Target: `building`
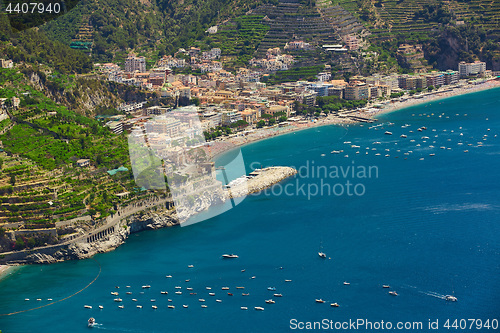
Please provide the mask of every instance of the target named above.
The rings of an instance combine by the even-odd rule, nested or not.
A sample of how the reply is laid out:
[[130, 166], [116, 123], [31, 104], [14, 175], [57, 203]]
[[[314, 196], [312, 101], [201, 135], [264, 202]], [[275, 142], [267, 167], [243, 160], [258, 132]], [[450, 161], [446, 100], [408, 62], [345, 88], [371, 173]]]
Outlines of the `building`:
[[137, 56], [131, 54], [128, 57], [125, 61], [125, 72], [133, 72], [137, 71], [142, 72], [146, 72], [146, 62], [145, 57], [135, 57]]
[[345, 89], [345, 97], [343, 97], [347, 100], [356, 100], [369, 99], [370, 97], [370, 93], [369, 86], [365, 83], [357, 81], [352, 81]]
[[245, 110], [241, 112], [241, 114], [242, 120], [246, 121], [249, 124], [253, 124], [257, 122], [260, 117], [260, 112], [259, 110], [251, 109], [245, 109]]
[[90, 160], [88, 159], [80, 159], [76, 161], [77, 166], [80, 167], [88, 167], [90, 164]]
[[322, 73], [318, 73], [316, 77], [317, 77], [318, 81], [322, 82], [327, 81], [331, 79], [331, 73], [327, 72], [320, 72]]
[[122, 133], [123, 133], [123, 122], [119, 121], [111, 121], [106, 123], [106, 126], [110, 128], [110, 129], [113, 133], [118, 135]]
[[333, 86], [328, 88], [328, 96], [336, 96], [340, 98], [340, 99], [344, 98], [345, 87], [341, 86]]
[[168, 117], [164, 115], [160, 115], [150, 120], [145, 124], [145, 128], [148, 133], [154, 133], [165, 134], [171, 137], [175, 137], [179, 135], [180, 131], [180, 126], [181, 124], [179, 120], [171, 117]]
[[288, 106], [278, 105], [275, 105], [271, 106], [264, 111], [265, 113], [273, 116], [277, 113], [284, 113], [288, 118], [290, 115], [290, 109]]
[[484, 62], [476, 61], [472, 63], [470, 63], [460, 62], [458, 67], [459, 74], [461, 78], [467, 77], [471, 75], [476, 75], [482, 73], [487, 70], [486, 69], [486, 63]]
[[446, 72], [442, 72], [442, 73], [444, 76], [444, 80], [446, 85], [458, 83], [460, 76], [458, 71], [448, 70]]
[[420, 75], [416, 77], [416, 88], [419, 89], [423, 89], [427, 88], [427, 81], [425, 76], [422, 76]]
[[333, 86], [332, 85], [323, 83], [322, 82], [320, 83], [315, 83], [309, 84], [305, 87], [309, 90], [311, 90], [317, 93], [317, 96], [328, 96], [328, 89]]
[[1, 68], [13, 68], [13, 66], [14, 64], [12, 60], [10, 60], [0, 59], [0, 62]]
[[344, 38], [345, 43], [349, 50], [358, 50], [359, 48], [359, 41], [357, 37], [353, 35], [346, 35]]
[[417, 82], [416, 77], [408, 75], [403, 75], [398, 78], [398, 82], [399, 88], [406, 90], [412, 90], [416, 89], [417, 85]]
[[242, 120], [242, 115], [236, 111], [232, 110], [228, 111], [223, 111], [221, 115], [221, 117], [222, 125], [226, 126], [230, 126], [231, 124], [236, 122], [240, 120]]
[[431, 86], [435, 87], [442, 86], [445, 84], [445, 78], [443, 74], [441, 73], [434, 73], [426, 76], [427, 86]]

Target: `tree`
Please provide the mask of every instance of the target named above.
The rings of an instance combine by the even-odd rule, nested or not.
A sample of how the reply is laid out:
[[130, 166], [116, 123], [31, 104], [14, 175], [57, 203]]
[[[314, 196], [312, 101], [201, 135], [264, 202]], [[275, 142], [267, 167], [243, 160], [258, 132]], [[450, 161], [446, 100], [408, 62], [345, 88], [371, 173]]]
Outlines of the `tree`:
[[257, 128], [261, 128], [265, 126], [265, 122], [264, 120], [260, 120], [257, 124], [256, 126]]
[[276, 119], [274, 118], [270, 118], [268, 121], [269, 125], [274, 125], [276, 123]]
[[15, 186], [16, 180], [15, 175], [12, 174], [10, 177], [10, 184], [13, 186]]
[[431, 91], [435, 88], [433, 87], [435, 86], [431, 85], [427, 87], [428, 91]]
[[278, 122], [283, 122], [287, 121], [287, 117], [284, 115], [283, 115], [278, 118]]

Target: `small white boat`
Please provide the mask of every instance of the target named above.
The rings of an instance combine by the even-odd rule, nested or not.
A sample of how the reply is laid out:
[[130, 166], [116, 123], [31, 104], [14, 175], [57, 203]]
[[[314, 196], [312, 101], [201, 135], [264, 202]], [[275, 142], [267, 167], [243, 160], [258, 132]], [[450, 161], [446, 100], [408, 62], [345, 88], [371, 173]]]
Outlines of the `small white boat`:
[[321, 299], [315, 299], [315, 302], [318, 303], [325, 303], [325, 301]]
[[222, 290], [229, 290], [229, 287], [222, 287]]
[[157, 309], [157, 306], [156, 305], [152, 305], [153, 310], [154, 309]]
[[285, 282], [292, 282], [292, 280], [288, 279], [286, 279]]
[[88, 305], [84, 305], [84, 308], [91, 309], [92, 309], [92, 306]]
[[334, 150], [330, 152], [332, 153], [330, 154], [340, 154], [340, 151]]
[[397, 292], [395, 291], [389, 291], [389, 294], [393, 296], [398, 296]]
[[345, 285], [350, 285], [350, 283], [345, 281], [342, 283]]
[[264, 311], [264, 308], [262, 307], [258, 307], [258, 306], [253, 309], [260, 311]]
[[29, 298], [25, 298], [25, 301], [29, 301], [30, 299]]
[[183, 308], [188, 308], [188, 305], [183, 305]]
[[404, 134], [399, 137], [403, 138], [407, 138], [407, 135], [404, 135]]
[[42, 300], [41, 298], [39, 298], [35, 300], [39, 301], [43, 301]]
[[179, 286], [175, 286], [175, 289], [181, 289], [183, 287]]
[[183, 293], [180, 291], [176, 291], [175, 294], [180, 295]]
[[131, 292], [126, 292], [126, 294], [131, 295], [133, 293]]
[[188, 268], [193, 268], [195, 266], [193, 265], [188, 265]]
[[103, 306], [101, 305], [97, 306], [100, 308], [98, 309], [103, 309]]
[[450, 301], [455, 302], [457, 301], [457, 298], [454, 296], [450, 295], [446, 295], [445, 298], [446, 301]]
[[204, 304], [200, 306], [203, 308], [207, 308], [207, 305]]
[[394, 134], [393, 133], [389, 131], [387, 131], [383, 134], [390, 135]]
[[252, 276], [251, 279], [255, 279], [256, 277], [257, 276]]
[[191, 287], [187, 287], [186, 290], [192, 291], [194, 289]]
[[272, 296], [277, 297], [282, 297], [283, 295], [279, 293], [280, 294], [275, 294]]
[[112, 295], [118, 296], [120, 294], [117, 292], [111, 292], [111, 296]]
[[126, 288], [130, 288], [130, 286], [126, 286]]
[[147, 289], [152, 287], [149, 285], [144, 285], [143, 284], [142, 289]]
[[215, 296], [215, 293], [209, 293], [209, 296]]
[[205, 302], [205, 299], [199, 299], [199, 302]]
[[248, 310], [248, 307], [243, 306], [239, 307], [242, 309], [240, 310]]
[[93, 327], [96, 323], [94, 318], [92, 317], [88, 319], [88, 327]]
[[168, 292], [166, 291], [160, 291], [161, 294], [168, 294]]
[[245, 289], [245, 287], [241, 286], [237, 286], [236, 289]]
[[327, 257], [325, 253], [321, 252], [318, 252], [318, 256], [321, 258], [326, 258]]
[[122, 302], [122, 299], [120, 298], [116, 298], [115, 297], [114, 302]]
[[152, 302], [156, 302], [156, 300], [154, 299], [149, 300]]
[[166, 275], [166, 278], [172, 278], [172, 275]]
[[189, 282], [190, 280], [191, 279], [186, 279], [185, 282]]
[[118, 308], [123, 309], [124, 307], [124, 305], [119, 305]]
[[135, 307], [142, 309], [142, 305], [138, 305]]
[[247, 293], [242, 293], [242, 296], [248, 296], [251, 294]]
[[383, 288], [390, 288], [390, 286], [388, 285], [382, 285]]
[[207, 290], [211, 290], [213, 288], [209, 287], [206, 287]]
[[175, 309], [175, 306], [173, 305], [168, 305], [168, 308]]
[[265, 299], [265, 303], [269, 304], [273, 304], [276, 302], [274, 300], [270, 299], [266, 300]]
[[337, 303], [331, 303], [331, 305], [330, 303], [331, 307], [339, 307], [339, 304]]
[[216, 302], [221, 303], [222, 301], [223, 300], [217, 299], [216, 298]]

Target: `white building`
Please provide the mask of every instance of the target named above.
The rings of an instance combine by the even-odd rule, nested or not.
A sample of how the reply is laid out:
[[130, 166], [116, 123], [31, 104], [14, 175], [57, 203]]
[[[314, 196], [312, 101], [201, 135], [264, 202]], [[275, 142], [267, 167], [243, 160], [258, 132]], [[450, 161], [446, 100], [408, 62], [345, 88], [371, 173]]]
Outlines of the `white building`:
[[460, 77], [465, 77], [482, 73], [487, 70], [486, 69], [486, 63], [484, 62], [476, 61], [472, 63], [470, 63], [460, 62], [458, 67], [459, 71]]

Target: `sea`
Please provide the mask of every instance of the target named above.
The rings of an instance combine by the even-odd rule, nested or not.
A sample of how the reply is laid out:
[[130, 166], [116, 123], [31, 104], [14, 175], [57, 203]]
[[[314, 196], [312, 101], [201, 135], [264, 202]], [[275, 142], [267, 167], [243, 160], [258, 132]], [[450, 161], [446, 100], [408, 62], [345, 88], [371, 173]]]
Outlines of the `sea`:
[[[417, 332], [454, 332], [499, 331], [500, 312], [500, 88], [429, 102], [379, 116], [376, 123], [316, 127], [252, 143], [240, 148], [247, 171], [266, 166], [292, 166], [300, 171], [296, 176], [285, 180], [264, 192], [246, 197], [243, 202], [222, 214], [192, 225], [133, 234], [124, 245], [111, 252], [97, 255], [93, 259], [18, 268], [0, 281], [0, 330], [4, 333], [31, 332], [86, 332], [90, 330], [110, 332], [205, 332], [381, 331], [394, 330]], [[234, 158], [238, 150], [221, 155], [216, 163], [223, 166]], [[93, 316], [97, 323], [93, 328], [87, 328], [87, 320]], [[239, 255], [234, 259], [221, 259], [224, 253]], [[456, 296], [456, 301], [446, 301], [446, 295]]]

